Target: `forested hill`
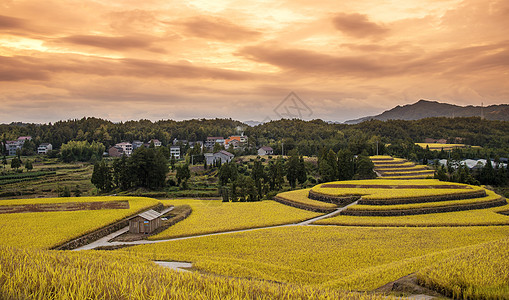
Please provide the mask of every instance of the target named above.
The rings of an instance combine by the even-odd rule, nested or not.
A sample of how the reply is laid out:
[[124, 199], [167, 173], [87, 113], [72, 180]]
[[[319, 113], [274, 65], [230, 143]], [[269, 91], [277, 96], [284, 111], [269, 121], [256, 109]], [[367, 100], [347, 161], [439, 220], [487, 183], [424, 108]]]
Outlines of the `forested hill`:
[[396, 119], [401, 120], [417, 120], [432, 117], [480, 117], [482, 113], [487, 120], [498, 120], [509, 121], [509, 104], [493, 105], [485, 107], [477, 106], [460, 106], [446, 103], [442, 103], [435, 101], [421, 100], [413, 104], [402, 106], [397, 106], [378, 115], [374, 116], [365, 117], [358, 119], [346, 121], [345, 124], [355, 124], [372, 119], [385, 121], [386, 120]]
[[61, 144], [73, 140], [99, 141], [107, 147], [122, 141], [159, 139], [165, 146], [175, 138], [193, 141], [203, 141], [209, 136], [226, 136], [239, 134], [244, 129], [253, 148], [265, 145], [273, 147], [277, 152], [283, 142], [286, 149], [298, 148], [303, 155], [315, 155], [322, 147], [337, 149], [347, 146], [354, 151], [365, 148], [378, 142], [382, 144], [393, 144], [399, 142], [420, 142], [427, 138], [461, 140], [465, 144], [509, 150], [509, 122], [484, 120], [475, 117], [467, 118], [445, 118], [441, 117], [410, 121], [396, 120], [384, 121], [372, 120], [353, 125], [339, 124], [330, 124], [321, 120], [304, 121], [300, 120], [278, 120], [252, 127], [231, 119], [198, 119], [183, 121], [166, 120], [155, 122], [145, 120], [117, 123], [95, 118], [85, 118], [78, 120], [61, 121], [53, 124], [24, 124], [0, 125], [0, 140], [13, 140], [20, 136], [29, 135], [33, 137], [35, 144], [46, 142], [52, 143], [55, 148], [59, 148]]

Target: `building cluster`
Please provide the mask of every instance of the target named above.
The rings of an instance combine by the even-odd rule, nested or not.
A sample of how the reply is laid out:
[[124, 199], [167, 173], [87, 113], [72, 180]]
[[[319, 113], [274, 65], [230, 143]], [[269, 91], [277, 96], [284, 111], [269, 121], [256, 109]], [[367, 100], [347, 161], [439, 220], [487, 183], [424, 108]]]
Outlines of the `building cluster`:
[[148, 143], [144, 143], [138, 140], [133, 141], [132, 143], [128, 142], [126, 142], [118, 143], [108, 149], [108, 155], [112, 157], [120, 157], [124, 155], [129, 156], [133, 153], [133, 151], [141, 147], [145, 147], [149, 148], [152, 143], [155, 147], [159, 147], [163, 144], [157, 139], [151, 139]]
[[229, 136], [228, 138], [218, 137], [207, 137], [207, 139], [205, 142], [205, 147], [210, 150], [213, 149], [216, 144], [218, 144], [226, 149], [232, 149], [237, 150], [235, 149], [243, 148], [247, 145], [248, 139], [248, 137], [243, 135], [239, 135], [241, 136]]
[[[20, 136], [14, 141], [6, 141], [4, 145], [8, 154], [8, 155], [13, 156], [17, 154], [18, 150], [21, 151], [21, 150], [23, 146], [26, 141], [31, 141], [33, 137], [29, 136]], [[48, 143], [43, 143], [38, 146], [37, 151], [38, 154], [47, 154], [47, 152], [52, 150], [52, 144]]]

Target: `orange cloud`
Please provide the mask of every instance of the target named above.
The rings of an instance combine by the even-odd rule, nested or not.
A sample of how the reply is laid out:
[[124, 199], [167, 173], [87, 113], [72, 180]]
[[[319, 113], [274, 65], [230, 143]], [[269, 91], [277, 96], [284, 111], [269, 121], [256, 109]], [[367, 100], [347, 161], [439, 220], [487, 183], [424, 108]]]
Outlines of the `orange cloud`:
[[355, 13], [351, 14], [343, 13], [338, 13], [332, 20], [334, 27], [346, 34], [357, 38], [361, 38], [377, 36], [385, 35], [389, 30], [389, 29], [382, 25], [377, 24], [373, 22], [369, 21], [368, 16], [363, 14]]

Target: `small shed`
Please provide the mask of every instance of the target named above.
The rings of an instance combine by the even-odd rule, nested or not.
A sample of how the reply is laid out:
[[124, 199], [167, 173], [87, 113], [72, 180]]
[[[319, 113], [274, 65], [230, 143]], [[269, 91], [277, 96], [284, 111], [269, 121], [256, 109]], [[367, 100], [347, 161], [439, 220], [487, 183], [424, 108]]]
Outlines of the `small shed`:
[[161, 226], [161, 216], [163, 215], [153, 210], [149, 210], [144, 212], [137, 215], [129, 220], [129, 233], [151, 233], [156, 229]]

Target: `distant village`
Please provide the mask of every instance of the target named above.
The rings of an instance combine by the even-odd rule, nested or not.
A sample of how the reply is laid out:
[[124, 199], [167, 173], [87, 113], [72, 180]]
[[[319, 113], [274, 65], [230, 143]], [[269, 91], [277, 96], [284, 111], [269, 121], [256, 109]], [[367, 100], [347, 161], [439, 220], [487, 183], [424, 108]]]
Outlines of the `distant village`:
[[[199, 153], [203, 153], [205, 161], [209, 165], [219, 161], [221, 164], [229, 162], [236, 156], [227, 150], [234, 150], [245, 149], [248, 145], [248, 136], [243, 135], [230, 136], [226, 138], [222, 137], [209, 137], [204, 141], [191, 141], [174, 139], [171, 144], [167, 145], [170, 152], [171, 157], [177, 160], [183, 159], [185, 155], [182, 151], [183, 147], [191, 149], [199, 146]], [[110, 147], [104, 154], [104, 156], [114, 157], [131, 156], [134, 151], [141, 147], [159, 147], [163, 144], [157, 139], [152, 139], [147, 142], [136, 140], [129, 142], [124, 142], [118, 143]], [[9, 156], [13, 156], [18, 155], [21, 151], [25, 142], [33, 140], [31, 136], [20, 136], [16, 141], [5, 141], [5, 149]], [[41, 143], [37, 148], [37, 154], [46, 154], [54, 148], [51, 143]], [[268, 155], [273, 155], [273, 149], [267, 146], [263, 146], [258, 149], [257, 153], [261, 156]]]

